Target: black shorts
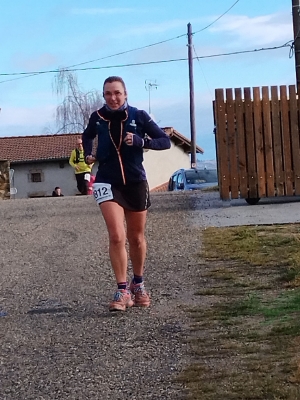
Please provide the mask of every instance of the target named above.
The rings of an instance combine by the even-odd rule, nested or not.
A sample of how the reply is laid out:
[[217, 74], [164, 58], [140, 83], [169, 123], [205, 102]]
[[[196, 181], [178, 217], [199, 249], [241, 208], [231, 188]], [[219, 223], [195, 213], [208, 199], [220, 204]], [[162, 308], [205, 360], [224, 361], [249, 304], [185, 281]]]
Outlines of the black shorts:
[[147, 181], [139, 181], [141, 182], [128, 183], [125, 185], [112, 185], [113, 200], [125, 209], [132, 211], [143, 211], [148, 209], [151, 204], [149, 194], [149, 187]]

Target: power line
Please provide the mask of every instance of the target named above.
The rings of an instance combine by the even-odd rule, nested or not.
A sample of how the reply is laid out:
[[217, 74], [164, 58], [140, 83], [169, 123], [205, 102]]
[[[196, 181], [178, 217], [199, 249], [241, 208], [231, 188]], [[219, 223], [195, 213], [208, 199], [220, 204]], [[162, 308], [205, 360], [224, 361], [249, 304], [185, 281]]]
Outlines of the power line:
[[199, 30], [192, 33], [193, 35], [197, 33], [201, 32], [207, 29], [219, 20], [231, 10], [240, 0], [237, 0], [233, 5], [217, 18], [212, 22], [203, 28]]
[[33, 76], [40, 75], [39, 71], [38, 73], [34, 73], [26, 76], [21, 76], [16, 78], [8, 79], [4, 81], [0, 81], [0, 83], [3, 83], [12, 81], [21, 79], [28, 78]]
[[208, 82], [204, 73], [204, 71], [201, 64], [198, 56], [196, 52], [196, 50], [193, 44], [193, 48], [196, 58], [197, 59], [203, 75], [205, 81], [208, 89], [210, 93], [212, 99], [213, 97], [212, 92], [209, 86]]
[[[114, 65], [95, 67], [79, 68], [63, 69], [67, 72], [85, 71], [92, 70], [96, 70], [116, 68], [128, 67], [148, 65], [155, 64], [175, 62], [183, 61], [187, 61], [187, 58], [180, 58], [176, 59], [162, 60], [157, 61], [153, 61], [138, 63], [133, 63]], [[192, 59], [202, 59], [236, 55], [250, 53], [265, 51], [275, 50], [286, 47], [291, 47], [290, 41], [285, 44], [278, 46], [264, 48], [249, 50], [237, 51], [228, 53], [210, 54], [212, 55], [197, 56]], [[56, 70], [38, 71], [15, 73], [0, 73], [0, 76], [13, 76], [17, 75], [28, 76], [38, 75], [52, 73], [56, 73], [60, 71], [56, 69]], [[8, 81], [0, 81], [1, 84]]]
[[[128, 50], [117, 53], [92, 60], [76, 64], [63, 68], [55, 70], [55, 72], [59, 72], [59, 70], [63, 69], [68, 71], [72, 68], [94, 62], [126, 54], [158, 45], [183, 37], [188, 36], [184, 33], [175, 37], [147, 45]], [[232, 9], [240, 0], [237, 0], [233, 5], [217, 18], [212, 22], [203, 28], [199, 30], [192, 33], [192, 35], [196, 34], [203, 31], [207, 29], [220, 19]], [[1, 81], [0, 83], [2, 83], [20, 79], [27, 77], [38, 75], [45, 72], [41, 72], [31, 73], [0, 74], [0, 76], [19, 75], [27, 75], [16, 78], [13, 78], [5, 81]], [[44, 73], [48, 73], [47, 71]]]
[[[164, 40], [147, 45], [128, 50], [117, 53], [92, 60], [84, 62], [67, 67], [67, 68], [71, 68], [89, 63], [90, 63], [103, 60], [109, 58], [117, 56], [126, 54], [132, 52], [145, 49], [151, 47], [165, 43], [171, 41], [187, 36], [187, 34], [185, 33], [175, 37]], [[220, 19], [232, 9], [240, 0], [237, 0], [233, 5], [217, 18], [212, 22], [208, 25], [201, 29], [192, 33], [193, 35], [197, 33], [201, 32], [207, 29]]]
[[[141, 50], [158, 45], [171, 41], [187, 36], [187, 34], [185, 33], [175, 37], [167, 39], [147, 45], [135, 48], [117, 53], [92, 60], [72, 65], [65, 68], [71, 68], [102, 60], [126, 54], [136, 51]], [[240, 0], [236, 0], [234, 4], [216, 19], [211, 23], [203, 28], [193, 33], [194, 34], [201, 32], [205, 30], [211, 26], [220, 19], [232, 9]]]
[[67, 68], [71, 68], [82, 65], [98, 61], [113, 57], [122, 55], [139, 50], [145, 49], [151, 47], [158, 45], [186, 36], [186, 34], [182, 34], [180, 35], [175, 37], [151, 44], [143, 46], [128, 50], [117, 53], [99, 58], [97, 59], [84, 62], [67, 67]]

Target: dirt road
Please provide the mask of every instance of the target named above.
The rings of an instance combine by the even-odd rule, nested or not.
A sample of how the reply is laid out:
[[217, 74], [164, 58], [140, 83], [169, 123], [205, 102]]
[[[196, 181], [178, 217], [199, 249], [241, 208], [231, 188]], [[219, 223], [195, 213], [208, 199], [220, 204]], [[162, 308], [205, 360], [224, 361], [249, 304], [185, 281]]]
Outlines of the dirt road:
[[148, 310], [131, 309], [125, 313], [117, 314], [109, 313], [107, 306], [115, 287], [107, 252], [108, 243], [104, 220], [90, 196], [1, 201], [0, 206], [1, 232], [1, 253], [0, 257], [1, 275], [0, 310], [6, 312], [8, 316], [0, 317], [1, 330], [0, 377], [0, 398], [4, 400], [105, 399], [185, 399], [185, 389], [183, 385], [175, 383], [176, 377], [189, 362], [189, 350], [185, 340], [190, 334], [190, 321], [185, 310], [192, 306], [205, 306], [195, 294], [195, 277], [199, 272], [199, 252], [201, 245], [201, 230], [208, 225], [220, 226], [250, 223], [299, 222], [299, 204], [295, 202], [270, 204], [260, 203], [256, 206], [249, 206], [244, 203], [223, 204], [216, 194], [199, 193], [164, 193], [153, 195], [147, 226], [148, 256], [146, 264], [146, 283], [151, 292], [152, 304]]

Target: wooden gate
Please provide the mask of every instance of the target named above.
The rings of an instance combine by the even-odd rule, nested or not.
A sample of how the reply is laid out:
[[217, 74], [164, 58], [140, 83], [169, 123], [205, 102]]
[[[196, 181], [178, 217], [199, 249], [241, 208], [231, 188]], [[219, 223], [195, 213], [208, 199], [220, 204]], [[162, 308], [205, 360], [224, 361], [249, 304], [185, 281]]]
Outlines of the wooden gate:
[[288, 86], [281, 86], [247, 88], [225, 89], [225, 99], [224, 95], [224, 89], [216, 89], [215, 93], [214, 110], [214, 115], [216, 130], [216, 148], [219, 179], [220, 197], [224, 200], [240, 198], [245, 198], [250, 203], [255, 203], [260, 198], [264, 197], [300, 195], [300, 160], [299, 127], [300, 105], [295, 85]]

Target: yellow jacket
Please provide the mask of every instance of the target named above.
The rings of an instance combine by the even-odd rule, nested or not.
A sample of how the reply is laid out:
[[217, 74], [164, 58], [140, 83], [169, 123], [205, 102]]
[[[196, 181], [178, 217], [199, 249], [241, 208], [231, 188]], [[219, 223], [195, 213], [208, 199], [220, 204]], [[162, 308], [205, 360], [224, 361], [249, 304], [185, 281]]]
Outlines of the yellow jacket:
[[[74, 162], [76, 161], [76, 149], [72, 150], [69, 160], [69, 164], [75, 169], [75, 174], [84, 173], [91, 173], [91, 172], [93, 165], [94, 164], [89, 165], [85, 163], [84, 154], [83, 150], [78, 150], [79, 152], [79, 161], [78, 163]], [[78, 167], [77, 169], [75, 168]]]

